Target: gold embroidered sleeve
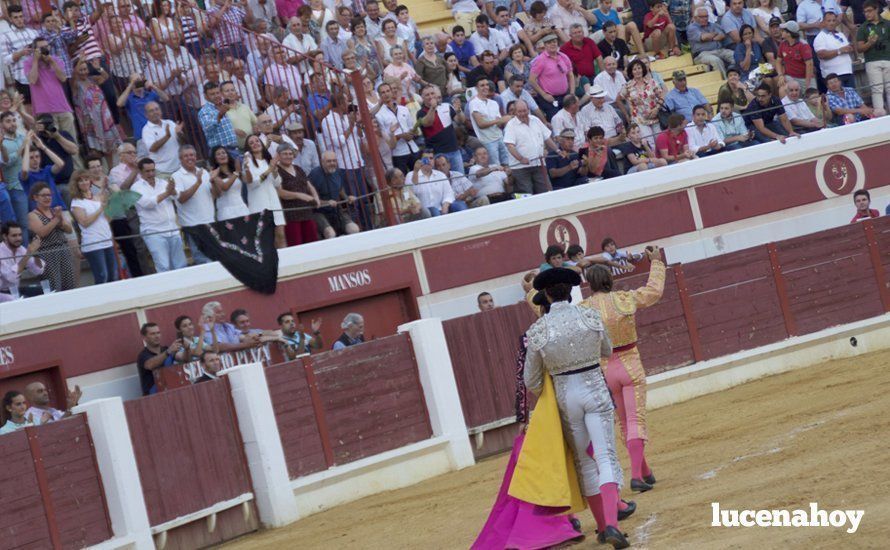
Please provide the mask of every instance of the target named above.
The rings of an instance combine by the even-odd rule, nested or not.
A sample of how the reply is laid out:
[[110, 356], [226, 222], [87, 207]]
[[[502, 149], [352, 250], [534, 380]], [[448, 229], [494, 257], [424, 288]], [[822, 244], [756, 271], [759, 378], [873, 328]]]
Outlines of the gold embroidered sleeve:
[[666, 272], [665, 264], [660, 260], [653, 260], [651, 264], [648, 280], [646, 286], [637, 289], [632, 292], [635, 303], [637, 307], [648, 307], [653, 305], [659, 301], [662, 296], [664, 291]]

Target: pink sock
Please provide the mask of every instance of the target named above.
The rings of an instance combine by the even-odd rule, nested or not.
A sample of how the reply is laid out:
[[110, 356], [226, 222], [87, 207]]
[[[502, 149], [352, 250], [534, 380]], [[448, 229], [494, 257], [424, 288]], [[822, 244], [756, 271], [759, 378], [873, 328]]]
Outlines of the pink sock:
[[620, 499], [620, 495], [619, 493], [618, 508], [618, 510], [621, 511], [627, 510], [628, 506], [624, 501]]
[[596, 522], [598, 531], [603, 532], [606, 526], [604, 516], [602, 494], [587, 497], [587, 501]]
[[619, 500], [618, 495], [618, 484], [613, 482], [604, 484], [600, 486], [600, 494], [602, 498], [602, 502], [604, 521], [606, 526], [610, 526], [617, 527], [618, 521], [617, 517]]
[[628, 440], [627, 444], [627, 448], [630, 456], [632, 477], [634, 479], [642, 479], [643, 475], [644, 451], [644, 440], [637, 438]]
[[645, 458], [645, 456], [643, 456], [642, 461], [642, 472], [643, 476], [648, 476], [652, 475], [652, 471], [647, 462]]

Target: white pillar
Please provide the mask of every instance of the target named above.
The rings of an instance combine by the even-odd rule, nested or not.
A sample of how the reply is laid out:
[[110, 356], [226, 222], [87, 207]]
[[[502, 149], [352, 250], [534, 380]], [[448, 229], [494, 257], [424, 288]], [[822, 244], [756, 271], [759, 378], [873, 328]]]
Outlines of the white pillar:
[[283, 449], [264, 370], [260, 362], [237, 366], [224, 372], [229, 379], [241, 434], [253, 484], [255, 498], [261, 523], [268, 528], [280, 527], [296, 521], [300, 516], [290, 481]]
[[135, 550], [147, 550], [155, 548], [150, 529], [150, 525], [137, 465], [122, 400], [119, 396], [86, 402], [73, 408], [72, 413], [86, 413], [107, 504], [113, 535], [117, 538], [130, 539]]
[[398, 333], [408, 332], [410, 335], [414, 350], [421, 383], [430, 417], [430, 422], [434, 436], [445, 437], [450, 440], [448, 453], [454, 469], [461, 469], [475, 464], [474, 458], [462, 409], [460, 399], [441, 320], [436, 318], [418, 320], [398, 326]]

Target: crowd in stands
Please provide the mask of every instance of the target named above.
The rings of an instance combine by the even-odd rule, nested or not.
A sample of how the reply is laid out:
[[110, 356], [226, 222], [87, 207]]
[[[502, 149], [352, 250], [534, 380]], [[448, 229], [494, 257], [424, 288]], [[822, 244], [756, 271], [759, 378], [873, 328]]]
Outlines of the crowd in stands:
[[68, 390], [66, 398], [67, 407], [63, 410], [56, 409], [50, 405], [50, 395], [45, 384], [41, 382], [31, 382], [24, 387], [23, 391], [11, 390], [4, 394], [0, 411], [0, 435], [13, 432], [26, 427], [46, 424], [60, 420], [71, 415], [71, 409], [77, 406], [82, 395], [80, 387], [76, 385], [74, 391]]
[[[408, 8], [394, 0], [258, 0], [50, 1], [48, 13], [34, 0], [3, 0], [0, 24], [0, 123], [2, 127], [0, 217], [4, 223], [0, 301], [77, 287], [84, 258], [96, 284], [209, 261], [180, 229], [272, 210], [276, 246], [283, 247], [369, 230], [388, 223], [386, 212], [404, 223], [677, 163], [885, 115], [890, 82], [890, 11], [882, 1], [786, 0], [682, 0], [451, 0], [455, 24], [431, 34], [421, 33]], [[725, 80], [715, 94], [689, 84], [706, 68]], [[863, 62], [869, 86], [857, 87], [853, 72]], [[658, 67], [688, 55], [693, 63], [659, 72]]]

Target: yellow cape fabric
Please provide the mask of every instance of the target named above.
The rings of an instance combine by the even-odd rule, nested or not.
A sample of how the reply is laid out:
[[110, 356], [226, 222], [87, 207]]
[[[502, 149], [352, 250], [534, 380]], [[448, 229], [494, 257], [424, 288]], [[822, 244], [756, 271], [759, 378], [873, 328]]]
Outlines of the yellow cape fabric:
[[586, 509], [586, 503], [582, 495], [571, 450], [564, 438], [553, 382], [549, 374], [545, 374], [543, 390], [538, 400], [530, 421], [508, 492], [510, 496], [529, 503], [556, 509], [554, 513], [577, 513]]

